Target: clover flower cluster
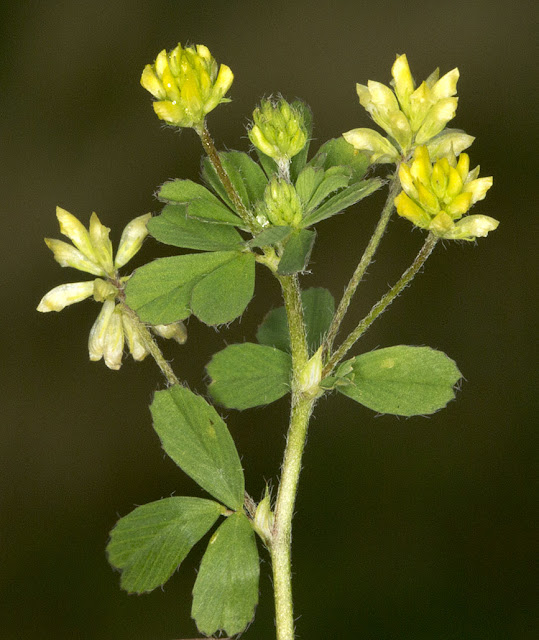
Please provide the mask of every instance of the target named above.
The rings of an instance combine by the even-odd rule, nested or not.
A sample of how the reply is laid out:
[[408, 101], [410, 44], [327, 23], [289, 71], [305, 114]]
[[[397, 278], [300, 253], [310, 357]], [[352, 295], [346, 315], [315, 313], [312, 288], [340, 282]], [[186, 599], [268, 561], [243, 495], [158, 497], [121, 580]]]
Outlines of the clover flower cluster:
[[[123, 231], [116, 256], [113, 257], [112, 243], [109, 238], [110, 229], [103, 225], [96, 214], [92, 213], [88, 230], [75, 216], [58, 206], [56, 212], [61, 232], [71, 240], [72, 244], [56, 239], [46, 238], [45, 242], [52, 251], [57, 262], [63, 267], [69, 267], [98, 276], [95, 280], [62, 284], [49, 291], [41, 300], [37, 308], [40, 312], [60, 311], [68, 306], [93, 296], [94, 300], [103, 304], [102, 308], [90, 331], [88, 346], [90, 360], [98, 361], [103, 358], [108, 368], [116, 370], [120, 368], [125, 342], [134, 360], [141, 361], [149, 354], [148, 346], [140, 332], [139, 325], [125, 305], [121, 303], [123, 287], [127, 279], [119, 276], [118, 269], [124, 266], [139, 251], [148, 232], [146, 225], [152, 214], [142, 215], [129, 222]], [[186, 341], [185, 328], [181, 322], [171, 325], [159, 325], [151, 327], [155, 333], [166, 338], [173, 338], [182, 343]]]

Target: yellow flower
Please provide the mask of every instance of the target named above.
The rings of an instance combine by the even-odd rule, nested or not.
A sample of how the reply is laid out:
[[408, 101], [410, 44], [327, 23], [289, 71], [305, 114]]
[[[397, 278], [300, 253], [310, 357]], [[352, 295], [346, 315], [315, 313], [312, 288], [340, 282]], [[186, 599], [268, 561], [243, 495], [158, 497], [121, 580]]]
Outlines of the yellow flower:
[[367, 86], [358, 84], [357, 91], [361, 104], [380, 127], [389, 135], [389, 140], [375, 131], [367, 128], [354, 129], [343, 134], [344, 138], [357, 149], [367, 152], [373, 163], [395, 163], [404, 158], [418, 145], [426, 145], [434, 160], [450, 152], [457, 155], [472, 144], [474, 138], [457, 130], [444, 130], [447, 124], [455, 115], [458, 99], [455, 95], [459, 72], [457, 67], [440, 78], [438, 69], [417, 87], [412, 77], [406, 55], [398, 55], [392, 69], [392, 89], [381, 83], [369, 80]]
[[226, 64], [219, 67], [207, 48], [203, 45], [190, 46], [183, 48], [179, 45], [168, 54], [165, 49], [159, 53], [153, 65], [147, 64], [141, 76], [141, 84], [158, 100], [153, 103], [154, 110], [159, 118], [170, 124], [181, 127], [201, 127], [206, 115], [222, 102], [229, 102], [224, 96], [233, 82], [233, 73]]
[[124, 228], [115, 260], [109, 236], [110, 230], [102, 224], [94, 212], [91, 217], [88, 231], [76, 217], [58, 206], [56, 214], [60, 225], [60, 231], [70, 239], [73, 244], [53, 239], [45, 239], [46, 244], [53, 252], [55, 259], [63, 266], [69, 266], [101, 277], [91, 281], [68, 283], [55, 287], [43, 297], [36, 309], [41, 312], [60, 311], [65, 307], [93, 296], [96, 301], [103, 303], [102, 309], [90, 332], [89, 343], [90, 360], [96, 361], [102, 358], [110, 369], [120, 369], [125, 340], [134, 360], [142, 360], [148, 353], [135, 324], [122, 305], [117, 304], [125, 278], [120, 277], [117, 270], [128, 262], [139, 250], [148, 233], [146, 225], [152, 214], [145, 214], [134, 219]]
[[485, 237], [488, 232], [497, 228], [499, 222], [489, 216], [471, 215], [461, 219], [476, 202], [484, 199], [493, 182], [492, 177], [478, 178], [479, 167], [469, 171], [469, 157], [465, 152], [460, 155], [458, 162], [454, 154], [436, 161], [433, 166], [426, 146], [418, 146], [415, 151], [413, 161], [409, 164], [401, 164], [399, 168], [399, 177], [403, 190], [394, 200], [399, 215], [408, 219], [416, 226], [430, 231], [435, 235], [444, 239], [458, 239], [471, 241], [478, 237]]

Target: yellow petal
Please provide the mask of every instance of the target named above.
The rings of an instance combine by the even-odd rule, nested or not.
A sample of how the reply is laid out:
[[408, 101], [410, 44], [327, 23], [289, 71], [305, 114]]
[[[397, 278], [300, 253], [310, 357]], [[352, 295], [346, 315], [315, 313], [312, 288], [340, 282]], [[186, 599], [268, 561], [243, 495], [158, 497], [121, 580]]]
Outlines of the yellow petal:
[[147, 356], [149, 352], [144, 343], [137, 328], [127, 314], [123, 313], [122, 315], [122, 319], [125, 336], [129, 350], [134, 360], [141, 361]]
[[56, 210], [56, 215], [60, 225], [60, 229], [61, 233], [68, 237], [79, 250], [91, 261], [96, 262], [97, 260], [93, 249], [88, 231], [80, 221], [73, 215], [57, 205]]
[[100, 264], [108, 275], [114, 275], [113, 261], [112, 256], [113, 254], [111, 242], [109, 238], [110, 229], [101, 223], [95, 211], [91, 216], [90, 221], [89, 230], [93, 248], [98, 260]]
[[155, 73], [152, 66], [148, 64], [145, 67], [141, 76], [140, 82], [143, 87], [153, 95], [156, 99], [164, 99], [166, 96], [166, 91], [161, 81]]
[[122, 314], [120, 308], [116, 307], [110, 318], [108, 325], [103, 338], [103, 355], [106, 366], [111, 369], [116, 370], [120, 369], [122, 362], [124, 343], [124, 335], [122, 321]]
[[89, 349], [89, 356], [91, 361], [98, 361], [103, 357], [104, 341], [104, 337], [106, 333], [110, 319], [115, 309], [115, 302], [112, 300], [106, 300], [95, 322], [90, 331], [88, 347]]
[[493, 177], [485, 177], [483, 178], [475, 179], [470, 182], [466, 183], [463, 188], [463, 192], [469, 192], [471, 195], [471, 204], [474, 204], [479, 201], [484, 199], [488, 190], [490, 189], [493, 183]]
[[123, 230], [114, 264], [115, 268], [119, 268], [125, 265], [140, 249], [144, 240], [148, 234], [147, 223], [151, 218], [151, 212], [138, 217], [129, 222]]
[[395, 92], [399, 100], [402, 109], [408, 114], [410, 102], [410, 97], [414, 90], [414, 83], [409, 66], [406, 55], [404, 54], [397, 57], [392, 68], [392, 74], [394, 81]]
[[422, 144], [426, 142], [442, 131], [447, 123], [455, 116], [458, 100], [458, 98], [447, 97], [439, 101], [430, 108], [416, 136], [416, 140], [417, 144]]
[[452, 153], [457, 156], [471, 145], [475, 139], [474, 137], [456, 130], [445, 130], [430, 140], [426, 144], [430, 157], [433, 162]]
[[41, 312], [59, 311], [63, 310], [66, 306], [79, 302], [91, 296], [94, 288], [94, 284], [92, 281], [82, 282], [68, 283], [55, 287], [44, 296], [36, 309]]
[[403, 191], [394, 200], [398, 215], [406, 218], [412, 222], [415, 225], [422, 228], [428, 228], [431, 219], [425, 211], [408, 197]]
[[459, 72], [458, 68], [455, 68], [447, 73], [432, 86], [432, 93], [435, 101], [454, 96], [457, 92], [456, 86], [459, 78]]
[[63, 267], [70, 267], [99, 276], [105, 275], [105, 272], [100, 265], [91, 261], [77, 249], [73, 246], [60, 240], [45, 238], [45, 242], [54, 255], [55, 260]]
[[454, 219], [460, 218], [465, 213], [468, 211], [472, 203], [472, 197], [470, 193], [460, 193], [446, 206], [446, 210], [449, 215]]
[[369, 154], [372, 163], [391, 163], [399, 161], [400, 155], [396, 148], [385, 138], [380, 133], [368, 128], [359, 128], [343, 133], [344, 139], [355, 148], [361, 151], [364, 151]]
[[472, 241], [477, 237], [486, 237], [490, 231], [495, 230], [500, 222], [488, 216], [478, 215], [472, 215], [466, 217], [454, 225], [453, 229], [445, 236], [448, 239], [458, 239]]

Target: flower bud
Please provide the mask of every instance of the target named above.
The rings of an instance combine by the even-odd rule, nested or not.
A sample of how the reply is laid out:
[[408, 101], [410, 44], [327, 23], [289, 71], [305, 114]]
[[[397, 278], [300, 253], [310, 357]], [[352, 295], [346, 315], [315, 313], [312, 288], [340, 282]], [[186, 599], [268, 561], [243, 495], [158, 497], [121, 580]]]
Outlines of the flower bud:
[[320, 385], [323, 367], [322, 356], [323, 347], [320, 347], [314, 355], [310, 359], [299, 374], [298, 383], [298, 391], [308, 396], [315, 397], [321, 392]]
[[271, 499], [266, 485], [264, 498], [262, 500], [257, 506], [255, 513], [253, 524], [254, 529], [259, 535], [267, 547], [269, 547], [271, 542], [274, 519], [274, 515], [271, 509]]
[[229, 102], [224, 96], [233, 82], [233, 73], [227, 65], [218, 65], [205, 45], [190, 46], [183, 48], [179, 45], [167, 55], [166, 49], [160, 52], [153, 65], [146, 65], [141, 77], [141, 84], [158, 100], [153, 104], [156, 115], [170, 124], [181, 127], [200, 127], [206, 115], [222, 102]]
[[178, 344], [183, 345], [187, 340], [187, 330], [185, 324], [181, 321], [169, 324], [153, 325], [151, 328], [156, 334], [166, 339], [174, 339]]
[[301, 108], [282, 99], [278, 101], [262, 100], [260, 107], [257, 107], [253, 113], [254, 124], [248, 132], [249, 138], [254, 146], [266, 155], [279, 162], [288, 161], [302, 150], [307, 142], [308, 133]]
[[293, 185], [282, 178], [273, 177], [266, 187], [264, 194], [264, 200], [262, 206], [262, 212], [266, 216], [270, 223], [276, 226], [289, 226], [298, 227], [302, 219], [302, 206], [301, 201]]
[[130, 352], [135, 361], [142, 361], [147, 356], [149, 352], [141, 337], [140, 332], [133, 321], [126, 312], [122, 312], [122, 320], [125, 337]]

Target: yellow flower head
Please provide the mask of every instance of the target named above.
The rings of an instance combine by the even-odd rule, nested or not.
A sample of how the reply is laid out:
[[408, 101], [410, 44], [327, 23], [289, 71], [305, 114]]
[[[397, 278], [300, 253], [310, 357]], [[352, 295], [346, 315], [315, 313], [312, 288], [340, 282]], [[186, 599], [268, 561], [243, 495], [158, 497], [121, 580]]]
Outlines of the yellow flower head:
[[71, 267], [100, 277], [95, 280], [63, 284], [54, 288], [43, 297], [36, 309], [41, 312], [60, 311], [65, 307], [93, 296], [97, 302], [103, 303], [102, 309], [90, 332], [89, 343], [90, 360], [96, 361], [103, 358], [107, 366], [112, 369], [120, 369], [125, 341], [135, 360], [143, 360], [148, 352], [131, 317], [123, 306], [116, 303], [125, 278], [120, 278], [117, 270], [128, 262], [139, 250], [148, 233], [146, 225], [152, 214], [146, 214], [133, 219], [124, 229], [115, 259], [113, 259], [112, 245], [109, 238], [110, 229], [103, 225], [95, 213], [91, 216], [88, 230], [74, 215], [57, 206], [56, 214], [60, 225], [60, 231], [71, 240], [72, 245], [56, 239], [45, 239], [46, 244], [53, 252], [55, 259], [63, 266]]
[[360, 102], [375, 122], [388, 134], [389, 138], [385, 138], [374, 130], [362, 128], [349, 131], [343, 134], [346, 140], [356, 148], [369, 154], [373, 163], [396, 162], [408, 155], [410, 151], [418, 145], [427, 145], [433, 158], [441, 157], [448, 149], [457, 155], [472, 144], [474, 138], [460, 131], [443, 131], [446, 125], [455, 115], [458, 99], [455, 95], [459, 72], [457, 67], [440, 78], [438, 68], [423, 82], [417, 87], [412, 77], [406, 55], [398, 55], [392, 69], [392, 88], [381, 83], [369, 80], [367, 86], [358, 84], [357, 91]]
[[179, 45], [169, 53], [163, 50], [159, 53], [153, 65], [147, 64], [141, 76], [141, 83], [157, 100], [153, 105], [155, 112], [159, 118], [170, 124], [181, 127], [200, 127], [206, 115], [220, 103], [230, 101], [224, 97], [233, 82], [233, 73], [227, 65], [218, 65], [205, 45], [190, 46], [183, 48]]
[[418, 146], [415, 151], [412, 163], [399, 166], [399, 177], [403, 190], [394, 200], [399, 215], [408, 219], [416, 226], [427, 229], [440, 238], [449, 239], [473, 240], [477, 237], [485, 237], [488, 232], [497, 228], [499, 222], [491, 217], [480, 215], [473, 215], [461, 218], [477, 201], [484, 199], [493, 182], [492, 177], [478, 178], [479, 167], [469, 171], [469, 156], [463, 152], [457, 160], [454, 154], [436, 161], [433, 166], [426, 146]]

